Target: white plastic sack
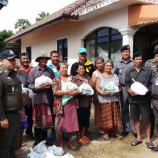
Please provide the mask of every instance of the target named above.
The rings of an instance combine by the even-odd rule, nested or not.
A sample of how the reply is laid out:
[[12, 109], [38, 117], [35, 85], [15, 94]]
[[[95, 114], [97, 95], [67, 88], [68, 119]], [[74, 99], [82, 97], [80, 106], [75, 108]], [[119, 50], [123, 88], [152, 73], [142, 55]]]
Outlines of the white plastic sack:
[[41, 141], [40, 143], [35, 146], [32, 150], [37, 153], [42, 153], [48, 151], [48, 150], [45, 144], [47, 142], [45, 141]]
[[47, 151], [42, 154], [40, 155], [42, 155], [41, 158], [59, 158], [59, 156], [55, 156], [52, 152], [48, 151]]
[[35, 88], [39, 88], [40, 85], [44, 84], [48, 84], [52, 85], [52, 79], [44, 75], [41, 76], [35, 79]]
[[94, 91], [91, 86], [87, 83], [81, 83], [83, 84], [79, 86], [79, 91], [81, 94], [92, 95], [94, 94]]
[[30, 153], [26, 156], [29, 158], [42, 158], [42, 155], [39, 153], [37, 153], [31, 149], [30, 148]]
[[75, 84], [69, 81], [70, 82], [65, 83], [66, 89], [67, 90], [78, 90], [78, 86]]
[[55, 145], [48, 147], [48, 151], [54, 152], [52, 153], [57, 156], [62, 156], [64, 154], [64, 150], [60, 147], [56, 147]]
[[117, 87], [112, 81], [108, 82], [107, 81], [107, 85], [106, 83], [103, 89], [104, 93], [105, 92], [115, 93], [119, 91], [118, 85]]
[[148, 91], [148, 90], [144, 85], [139, 82], [137, 82], [133, 79], [131, 79], [135, 82], [131, 85], [131, 90], [135, 92], [136, 94], [141, 95], [145, 95]]
[[69, 153], [67, 153], [60, 158], [74, 158], [74, 156]]
[[29, 94], [29, 98], [32, 98], [33, 96], [34, 95], [32, 90], [28, 88], [25, 88], [22, 83], [22, 93], [28, 93]]

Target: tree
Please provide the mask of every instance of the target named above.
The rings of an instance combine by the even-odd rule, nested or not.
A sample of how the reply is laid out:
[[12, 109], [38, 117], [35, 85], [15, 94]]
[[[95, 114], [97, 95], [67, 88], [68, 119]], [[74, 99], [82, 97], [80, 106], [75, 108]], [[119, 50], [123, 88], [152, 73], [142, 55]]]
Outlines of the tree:
[[36, 22], [41, 20], [46, 17], [50, 15], [49, 14], [48, 12], [41, 11], [43, 12], [39, 13], [37, 19], [36, 17]]
[[6, 31], [8, 30], [3, 30], [1, 31], [0, 32], [0, 51], [1, 51], [5, 48], [6, 44], [4, 41], [6, 39], [13, 35], [13, 31], [10, 30]]
[[18, 31], [22, 31], [20, 30], [27, 28], [29, 26], [31, 26], [31, 23], [26, 19], [21, 18], [20, 20], [19, 18], [15, 24], [15, 29], [18, 29]]

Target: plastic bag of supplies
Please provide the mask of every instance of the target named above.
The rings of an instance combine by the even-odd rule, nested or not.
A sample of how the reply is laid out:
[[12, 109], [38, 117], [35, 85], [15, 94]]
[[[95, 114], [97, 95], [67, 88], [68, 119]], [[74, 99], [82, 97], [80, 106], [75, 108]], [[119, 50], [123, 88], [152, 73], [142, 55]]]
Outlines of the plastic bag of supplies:
[[39, 88], [40, 86], [40, 85], [44, 84], [48, 84], [52, 85], [52, 79], [44, 75], [41, 76], [35, 79], [35, 88]]
[[136, 94], [141, 95], [145, 95], [148, 91], [148, 90], [144, 85], [139, 82], [136, 82], [132, 77], [133, 82], [134, 82], [131, 86], [131, 90], [135, 92]]
[[107, 82], [104, 86], [103, 91], [106, 92], [115, 93], [119, 91], [118, 85], [117, 87], [112, 81], [109, 82]]
[[83, 84], [79, 86], [79, 92], [84, 95], [84, 94], [89, 95], [93, 95], [94, 93], [94, 91], [91, 86], [87, 83], [81, 83]]

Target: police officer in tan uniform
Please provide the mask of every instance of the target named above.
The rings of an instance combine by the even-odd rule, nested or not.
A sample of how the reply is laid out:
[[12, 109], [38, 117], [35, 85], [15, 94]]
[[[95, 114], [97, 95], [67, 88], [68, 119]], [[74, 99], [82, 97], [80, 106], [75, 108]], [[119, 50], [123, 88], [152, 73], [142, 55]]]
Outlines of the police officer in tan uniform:
[[12, 50], [5, 50], [0, 53], [1, 66], [0, 67], [0, 158], [14, 158], [15, 156], [15, 150], [16, 146], [17, 134], [19, 132], [20, 126], [20, 117], [22, 113], [21, 111], [22, 107], [22, 93], [21, 84], [16, 75], [16, 73], [14, 70], [16, 65], [15, 60], [16, 56]]
[[122, 87], [121, 96], [121, 103], [122, 119], [122, 135], [126, 136], [127, 135], [128, 135], [130, 131], [130, 129], [135, 137], [136, 137], [136, 132], [135, 128], [134, 123], [131, 119], [130, 121], [129, 112], [129, 105], [128, 94], [126, 90], [125, 83], [125, 74], [129, 68], [131, 68], [133, 66], [133, 62], [130, 56], [130, 47], [129, 45], [125, 45], [121, 48], [120, 52], [121, 50], [122, 59], [117, 62], [116, 63], [114, 69], [114, 73], [116, 73], [118, 75], [119, 79], [119, 81]]

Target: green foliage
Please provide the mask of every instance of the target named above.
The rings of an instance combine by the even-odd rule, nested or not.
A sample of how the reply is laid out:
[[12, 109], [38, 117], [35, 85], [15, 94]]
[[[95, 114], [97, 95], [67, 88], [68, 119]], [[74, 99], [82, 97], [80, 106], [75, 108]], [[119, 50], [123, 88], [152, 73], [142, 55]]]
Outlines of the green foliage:
[[41, 20], [50, 15], [49, 14], [48, 12], [41, 11], [43, 12], [39, 13], [37, 19], [36, 17], [36, 22]]
[[31, 23], [26, 19], [21, 18], [20, 20], [19, 18], [15, 24], [15, 29], [19, 29], [17, 30], [20, 31], [28, 27], [29, 26], [31, 26]]
[[13, 35], [13, 32], [10, 30], [6, 31], [8, 30], [3, 30], [1, 31], [0, 32], [0, 51], [4, 49], [6, 45], [7, 44], [3, 41]]

